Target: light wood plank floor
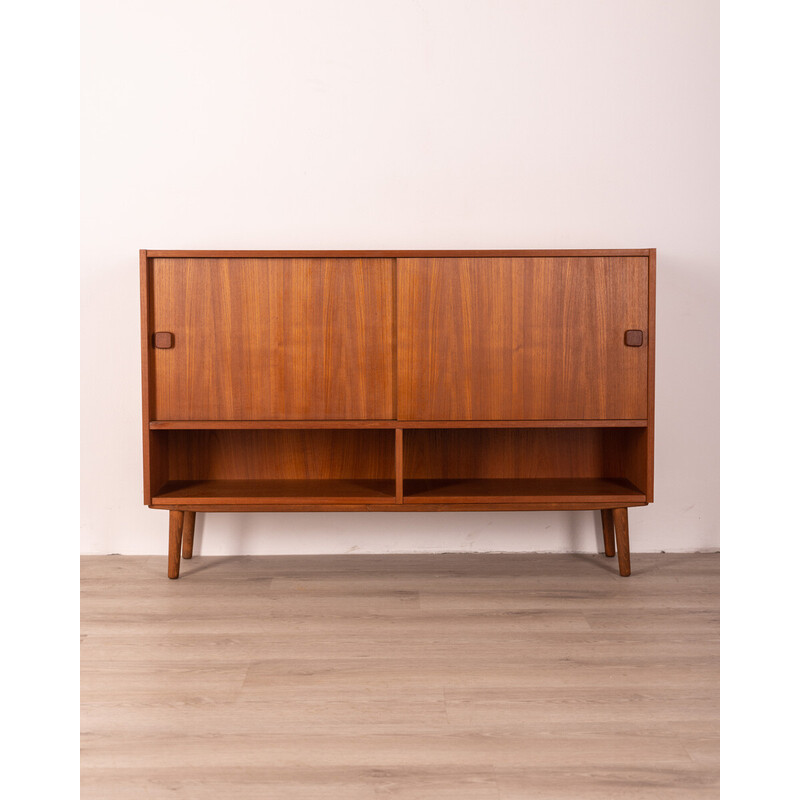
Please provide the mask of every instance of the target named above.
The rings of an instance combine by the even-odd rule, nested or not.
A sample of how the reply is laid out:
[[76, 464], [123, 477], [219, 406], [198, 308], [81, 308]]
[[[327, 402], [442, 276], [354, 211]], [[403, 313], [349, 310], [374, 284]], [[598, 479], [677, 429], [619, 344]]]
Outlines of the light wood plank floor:
[[179, 581], [166, 579], [166, 557], [87, 557], [83, 558], [82, 657], [83, 799], [184, 798], [188, 800], [305, 799], [562, 800], [718, 798], [718, 555], [633, 555], [633, 576], [619, 578], [615, 560], [585, 555], [449, 555], [200, 558], [183, 563]]

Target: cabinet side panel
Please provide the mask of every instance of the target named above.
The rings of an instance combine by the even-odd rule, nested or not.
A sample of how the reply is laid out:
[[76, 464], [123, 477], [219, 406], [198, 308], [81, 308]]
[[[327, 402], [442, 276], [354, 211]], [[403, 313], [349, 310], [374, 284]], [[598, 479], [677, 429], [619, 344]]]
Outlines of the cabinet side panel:
[[393, 415], [393, 262], [389, 259], [182, 259], [154, 259], [154, 329], [174, 333], [174, 346], [155, 351], [156, 413], [159, 420], [388, 419]]
[[655, 368], [656, 360], [655, 356], [656, 338], [656, 249], [651, 249], [648, 261], [648, 326], [649, 330], [648, 343], [648, 424], [647, 455], [647, 483], [646, 494], [648, 502], [654, 502], [654, 455], [655, 433]]
[[169, 452], [167, 448], [168, 439], [162, 432], [149, 431], [149, 489], [151, 500], [169, 479]]
[[646, 428], [631, 428], [629, 429], [603, 429], [604, 473], [609, 476], [624, 478], [630, 481], [640, 491], [646, 494], [648, 475], [648, 433]]
[[140, 274], [140, 325], [141, 347], [142, 414], [143, 458], [143, 497], [145, 505], [152, 501], [151, 468], [151, 436], [149, 428], [149, 423], [151, 419], [151, 387], [150, 374], [151, 370], [150, 355], [150, 330], [151, 306], [149, 263], [146, 250], [140, 250], [139, 258]]

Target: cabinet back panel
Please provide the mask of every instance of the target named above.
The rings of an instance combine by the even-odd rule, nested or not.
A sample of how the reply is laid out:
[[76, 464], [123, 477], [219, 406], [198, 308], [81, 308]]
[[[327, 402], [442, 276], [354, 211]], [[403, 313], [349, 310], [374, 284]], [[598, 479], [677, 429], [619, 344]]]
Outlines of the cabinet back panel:
[[363, 479], [393, 479], [395, 462], [394, 446], [395, 434], [393, 430], [176, 430], [157, 433], [165, 438], [169, 464], [169, 480], [207, 480], [330, 479], [348, 478]]
[[570, 429], [406, 429], [403, 433], [403, 476], [408, 479], [485, 478], [580, 478], [625, 477], [639, 486], [625, 461], [625, 456], [636, 441], [646, 442], [646, 429], [612, 429], [592, 428]]
[[154, 384], [154, 420], [342, 419], [393, 418], [393, 261], [389, 259], [362, 259], [152, 258], [152, 333], [162, 331], [174, 334], [173, 347], [152, 350]]
[[[642, 419], [647, 417], [648, 299], [648, 258], [639, 257], [494, 258], [398, 258], [397, 277], [398, 315], [398, 415], [400, 419], [516, 420], [521, 419]], [[626, 330], [643, 330], [645, 343], [640, 347], [625, 346]]]

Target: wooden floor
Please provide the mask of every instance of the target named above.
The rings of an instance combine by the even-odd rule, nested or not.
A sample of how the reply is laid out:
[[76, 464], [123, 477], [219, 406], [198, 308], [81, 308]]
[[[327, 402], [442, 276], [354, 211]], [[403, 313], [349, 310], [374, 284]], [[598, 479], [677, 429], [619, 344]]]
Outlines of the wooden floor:
[[166, 579], [166, 557], [84, 557], [82, 658], [83, 800], [141, 798], [321, 800], [393, 798], [435, 800], [584, 800], [643, 798], [700, 800], [718, 797], [718, 555], [633, 555], [633, 576], [620, 579], [615, 559], [583, 555], [445, 555], [203, 558], [183, 562], [179, 581]]

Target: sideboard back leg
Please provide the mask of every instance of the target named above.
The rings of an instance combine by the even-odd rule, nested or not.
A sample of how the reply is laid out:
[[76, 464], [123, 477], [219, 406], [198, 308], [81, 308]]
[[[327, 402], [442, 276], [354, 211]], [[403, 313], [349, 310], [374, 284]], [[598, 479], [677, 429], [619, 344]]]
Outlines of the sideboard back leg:
[[619, 570], [621, 576], [627, 576], [631, 575], [629, 544], [628, 521], [628, 508], [615, 508], [613, 511], [613, 519], [616, 536], [616, 541], [618, 554]]
[[184, 511], [182, 538], [182, 554], [184, 559], [191, 559], [193, 554], [193, 546], [196, 512], [192, 511]]
[[608, 558], [615, 556], [615, 540], [614, 525], [612, 509], [601, 509], [601, 518], [603, 531], [605, 554]]
[[179, 578], [182, 531], [183, 527], [184, 511], [170, 510], [169, 515], [169, 538], [168, 561], [168, 578], [175, 579]]

